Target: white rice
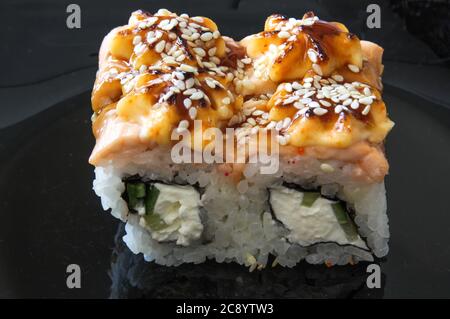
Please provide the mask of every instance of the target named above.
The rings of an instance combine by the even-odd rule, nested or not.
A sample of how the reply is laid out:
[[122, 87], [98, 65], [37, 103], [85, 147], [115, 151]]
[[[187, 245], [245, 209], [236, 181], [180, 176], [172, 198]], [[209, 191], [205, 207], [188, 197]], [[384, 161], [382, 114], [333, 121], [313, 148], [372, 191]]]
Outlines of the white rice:
[[[267, 199], [267, 188], [285, 181], [294, 183], [307, 187], [320, 187], [323, 194], [330, 196], [335, 195], [352, 206], [356, 214], [355, 220], [361, 236], [365, 237], [368, 246], [376, 257], [385, 256], [388, 252], [388, 244], [389, 234], [384, 183], [374, 184], [362, 184], [355, 182], [348, 176], [352, 165], [334, 161], [328, 164], [334, 168], [333, 172], [324, 173], [319, 166], [323, 163], [316, 159], [304, 156], [298, 156], [293, 164], [281, 158], [280, 169], [276, 175], [260, 175], [256, 164], [247, 164], [244, 170], [245, 179], [236, 185], [213, 165], [187, 164], [178, 165], [172, 164], [169, 151], [162, 149], [155, 149], [130, 158], [117, 159], [95, 169], [94, 191], [100, 197], [104, 211], [110, 209], [113, 216], [127, 222], [124, 240], [133, 253], [143, 253], [146, 260], [169, 266], [185, 263], [201, 263], [207, 259], [214, 259], [218, 262], [235, 262], [248, 266], [252, 269], [264, 267], [268, 264], [268, 258], [270, 254], [276, 257], [275, 264], [292, 268], [302, 259], [313, 264], [322, 263], [342, 265], [363, 260], [372, 261], [374, 257], [370, 253], [351, 246], [340, 246], [331, 243], [319, 244], [307, 248], [290, 244], [284, 238], [288, 232], [284, 227], [272, 219]], [[160, 243], [152, 239], [150, 233], [139, 225], [136, 217], [128, 212], [127, 204], [121, 196], [125, 189], [122, 177], [136, 174], [151, 179], [193, 184], [197, 184], [204, 189], [201, 199], [205, 211], [203, 239], [205, 243], [182, 247], [172, 243]]]

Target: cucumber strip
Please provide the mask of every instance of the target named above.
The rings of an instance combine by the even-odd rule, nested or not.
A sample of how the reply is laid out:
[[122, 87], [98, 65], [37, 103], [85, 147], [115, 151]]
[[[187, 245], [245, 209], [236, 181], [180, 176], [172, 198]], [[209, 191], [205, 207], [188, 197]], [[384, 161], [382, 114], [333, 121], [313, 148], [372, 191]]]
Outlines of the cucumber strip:
[[147, 189], [147, 195], [145, 199], [145, 209], [146, 215], [150, 215], [154, 213], [154, 208], [158, 197], [160, 192], [154, 185], [149, 185]]
[[166, 224], [158, 214], [149, 214], [151, 215], [147, 215], [143, 216], [146, 226], [148, 226], [151, 230], [155, 231], [159, 231], [169, 226], [169, 225]]
[[341, 202], [338, 202], [331, 205], [335, 215], [348, 240], [353, 241], [357, 239], [358, 237], [358, 233], [354, 224], [344, 206]]
[[317, 192], [303, 192], [303, 197], [302, 201], [301, 206], [310, 207], [311, 207], [314, 203], [320, 196], [321, 195]]
[[144, 183], [138, 182], [140, 183], [127, 183], [126, 186], [128, 201], [129, 207], [133, 208], [138, 204], [139, 200], [140, 199], [145, 197], [146, 192]]

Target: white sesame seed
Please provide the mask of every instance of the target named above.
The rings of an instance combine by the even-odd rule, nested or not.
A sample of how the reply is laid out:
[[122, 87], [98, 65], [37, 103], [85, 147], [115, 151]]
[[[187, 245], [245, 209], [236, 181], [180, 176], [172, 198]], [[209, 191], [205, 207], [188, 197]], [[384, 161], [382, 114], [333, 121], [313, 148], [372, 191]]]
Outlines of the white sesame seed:
[[192, 104], [192, 100], [188, 98], [185, 98], [183, 101], [184, 106], [188, 109], [189, 108], [190, 108]]
[[303, 97], [303, 98], [307, 98], [312, 96], [316, 93], [313, 89], [313, 91], [310, 91], [304, 94]]
[[185, 82], [181, 80], [174, 80], [173, 82], [176, 86], [178, 88], [183, 91], [184, 89], [185, 91]]
[[176, 58], [176, 60], [177, 62], [181, 62], [187, 57], [183, 54], [182, 54], [180, 55]]
[[369, 105], [373, 103], [373, 99], [370, 97], [364, 97], [359, 99], [359, 103], [367, 105]]
[[340, 101], [343, 101], [349, 98], [350, 96], [350, 94], [346, 93], [342, 93], [344, 94], [339, 95], [339, 97], [338, 97]]
[[186, 64], [181, 64], [179, 68], [181, 70], [187, 72], [196, 72], [197, 70], [198, 69], [194, 67]]
[[218, 39], [220, 36], [220, 32], [216, 30], [216, 31], [213, 32], [213, 35], [214, 39]]
[[307, 52], [308, 58], [312, 61], [310, 62], [316, 63], [317, 61], [317, 54], [313, 49], [309, 49]]
[[203, 33], [200, 37], [201, 40], [205, 42], [210, 41], [212, 38], [213, 40], [213, 34], [210, 32], [207, 32]]
[[350, 70], [351, 71], [355, 73], [358, 73], [360, 70], [358, 66], [352, 64], [348, 64], [347, 66]]
[[134, 37], [133, 40], [133, 45], [136, 45], [142, 42], [142, 40], [141, 36], [138, 35]]
[[287, 92], [292, 92], [292, 87], [290, 83], [285, 83], [284, 88]]
[[354, 109], [358, 109], [359, 107], [359, 102], [357, 100], [353, 100], [353, 101], [350, 105], [351, 108]]
[[168, 36], [169, 38], [169, 39], [173, 40], [177, 39], [177, 37], [176, 33], [170, 32]]
[[183, 93], [183, 95], [191, 95], [195, 93], [196, 92], [198, 91], [194, 88], [188, 88], [190, 89], [186, 89]]
[[289, 126], [291, 122], [291, 118], [287, 117], [283, 120], [283, 126], [282, 124], [283, 129], [285, 129]]
[[311, 108], [316, 108], [320, 107], [320, 104], [318, 102], [314, 101], [311, 102], [307, 105]]
[[343, 106], [341, 105], [336, 105], [334, 111], [337, 115], [338, 113], [342, 112], [343, 108]]
[[231, 99], [228, 97], [226, 97], [222, 99], [222, 103], [226, 105], [230, 104], [231, 103]]
[[370, 89], [367, 87], [365, 87], [363, 91], [363, 93], [367, 96], [371, 96], [371, 94], [372, 94]]
[[327, 173], [331, 173], [335, 171], [334, 167], [327, 163], [323, 163], [320, 165], [320, 169], [324, 172]]
[[193, 87], [195, 83], [195, 82], [194, 78], [190, 78], [186, 80], [185, 83], [187, 89], [189, 89]]
[[313, 82], [314, 79], [311, 77], [307, 77], [306, 79], [305, 77], [303, 81], [306, 83], [311, 82]]
[[342, 104], [345, 106], [352, 105], [350, 104], [354, 101], [350, 98], [346, 99], [345, 102], [344, 100]]
[[205, 81], [209, 88], [210, 87], [212, 89], [216, 88], [216, 87], [215, 83], [210, 79], [208, 77]]
[[370, 103], [369, 105], [366, 105], [366, 106], [361, 113], [363, 115], [367, 115], [370, 111], [371, 107]]
[[332, 74], [332, 79], [333, 79], [338, 82], [342, 82], [344, 80], [343, 76], [338, 74], [334, 74], [333, 76]]
[[201, 17], [191, 17], [191, 21], [192, 20], [199, 23], [203, 23], [204, 21], [205, 20]]
[[313, 111], [316, 115], [320, 116], [323, 115], [328, 112], [326, 109], [319, 107], [317, 107], [313, 109]]
[[212, 48], [208, 50], [208, 55], [210, 56], [214, 56], [217, 50], [217, 48], [215, 47]]
[[319, 103], [326, 107], [330, 107], [331, 105], [332, 104], [325, 100], [319, 100]]
[[193, 49], [194, 52], [201, 57], [205, 57], [206, 55], [206, 54], [205, 50], [199, 47], [197, 47]]
[[196, 118], [197, 114], [197, 109], [195, 107], [191, 107], [188, 112], [189, 112], [189, 114], [190, 118], [194, 120]]
[[296, 90], [302, 89], [303, 87], [300, 83], [296, 82], [293, 82], [292, 84], [292, 88]]
[[290, 37], [292, 35], [289, 32], [285, 31], [281, 31], [278, 33], [278, 37], [283, 39], [286, 38], [286, 39]]
[[203, 92], [201, 91], [197, 91], [191, 95], [190, 99], [195, 100], [199, 100], [203, 98], [204, 96]]
[[166, 44], [165, 40], [162, 40], [156, 44], [155, 49], [156, 52], [159, 53], [163, 52], [164, 48], [165, 48], [165, 44]]

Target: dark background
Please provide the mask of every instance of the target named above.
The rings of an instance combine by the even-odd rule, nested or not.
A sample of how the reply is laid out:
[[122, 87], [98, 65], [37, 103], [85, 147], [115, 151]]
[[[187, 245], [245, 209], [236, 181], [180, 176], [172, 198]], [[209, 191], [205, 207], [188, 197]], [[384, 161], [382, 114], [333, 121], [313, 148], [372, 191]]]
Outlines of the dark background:
[[[450, 1], [272, 1], [266, 0], [248, 1], [104, 1], [73, 0], [5, 1], [0, 2], [0, 59], [3, 63], [0, 72], [0, 229], [0, 297], [116, 297], [169, 296], [224, 297], [237, 296], [288, 297], [450, 297], [450, 257], [449, 240], [450, 227], [447, 188], [450, 127]], [[393, 168], [388, 183], [391, 214], [391, 230], [394, 236], [387, 261], [381, 260], [387, 289], [377, 292], [364, 290], [364, 264], [353, 269], [325, 271], [320, 267], [300, 266], [298, 270], [279, 270], [250, 275], [235, 265], [184, 266], [178, 270], [162, 268], [144, 263], [140, 256], [132, 256], [115, 234], [123, 234], [123, 230], [109, 214], [101, 212], [101, 206], [91, 188], [93, 169], [86, 161], [94, 142], [90, 132], [90, 94], [97, 66], [97, 53], [102, 38], [112, 28], [126, 23], [131, 12], [138, 9], [154, 12], [161, 6], [178, 13], [209, 16], [218, 24], [222, 34], [238, 39], [261, 30], [266, 17], [274, 12], [298, 17], [312, 9], [321, 19], [342, 22], [362, 39], [376, 42], [384, 48], [386, 102], [396, 125], [387, 146]], [[83, 272], [82, 289], [68, 290], [65, 284], [66, 266], [71, 263], [80, 264]], [[367, 29], [366, 24], [366, 6], [375, 2], [381, 6], [381, 29]], [[71, 2], [81, 6], [81, 29], [67, 29], [66, 24], [66, 8]], [[236, 284], [236, 277], [243, 277], [239, 281], [247, 290]], [[204, 282], [201, 290], [193, 283]], [[425, 233], [431, 240], [421, 240]], [[414, 245], [404, 245], [413, 238]], [[409, 186], [408, 191], [397, 191]], [[430, 207], [430, 201], [438, 202]], [[259, 290], [263, 286], [272, 288]]]

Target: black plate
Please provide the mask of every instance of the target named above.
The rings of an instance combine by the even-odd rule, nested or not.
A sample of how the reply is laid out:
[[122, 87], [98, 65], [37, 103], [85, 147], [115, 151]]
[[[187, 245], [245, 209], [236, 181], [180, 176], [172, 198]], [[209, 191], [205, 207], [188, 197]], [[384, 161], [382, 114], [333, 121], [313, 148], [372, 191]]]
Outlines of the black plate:
[[[391, 231], [390, 252], [387, 258], [377, 261], [381, 265], [383, 282], [381, 289], [367, 289], [366, 284], [366, 264], [328, 269], [323, 266], [311, 266], [303, 263], [292, 269], [275, 268], [249, 274], [246, 268], [233, 264], [218, 264], [211, 262], [200, 265], [188, 265], [167, 268], [144, 262], [141, 255], [135, 256], [124, 245], [121, 239], [123, 228], [113, 217], [102, 211], [99, 200], [92, 191], [93, 168], [86, 162], [94, 143], [90, 126], [89, 93], [85, 93], [62, 102], [37, 115], [11, 127], [0, 131], [0, 217], [0, 297], [299, 297], [450, 297], [450, 252], [449, 239], [450, 223], [448, 185], [450, 154], [450, 110], [388, 85], [383, 95], [396, 125], [387, 141], [387, 151], [391, 166], [390, 174], [387, 178], [388, 204]], [[82, 288], [69, 290], [66, 285], [66, 266], [73, 263], [80, 265], [82, 273]]]

